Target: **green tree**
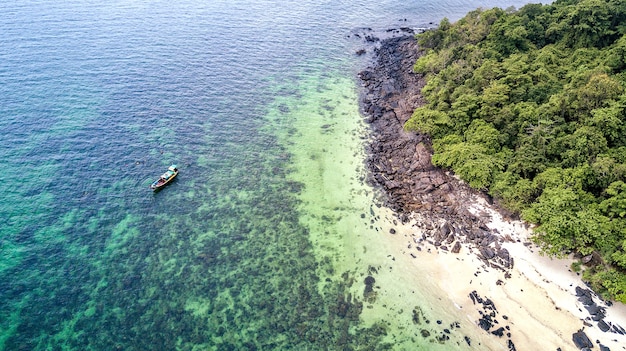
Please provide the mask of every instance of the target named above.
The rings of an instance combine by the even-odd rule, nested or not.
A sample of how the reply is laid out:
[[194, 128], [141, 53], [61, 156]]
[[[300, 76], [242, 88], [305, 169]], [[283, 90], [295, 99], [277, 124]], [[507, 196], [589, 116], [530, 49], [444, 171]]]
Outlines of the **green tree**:
[[474, 119], [464, 134], [465, 139], [468, 143], [481, 145], [485, 148], [485, 152], [492, 155], [500, 151], [501, 147], [500, 142], [501, 136], [498, 130], [492, 125], [480, 119]]
[[427, 107], [418, 107], [413, 113], [411, 118], [406, 123], [404, 127], [407, 130], [417, 131], [423, 133], [428, 134], [434, 137], [439, 137], [445, 135], [450, 130], [453, 125], [453, 123], [449, 116], [444, 112], [433, 110]]
[[615, 218], [626, 218], [626, 184], [622, 181], [617, 181], [610, 184], [606, 191], [608, 198], [601, 202], [600, 209], [609, 216]]
[[[544, 251], [554, 255], [561, 255], [566, 251], [576, 248], [576, 236], [579, 225], [575, 209], [578, 207], [579, 198], [575, 191], [570, 188], [562, 187], [555, 188], [546, 188], [536, 202], [522, 212], [522, 217], [526, 220], [538, 224], [535, 230], [537, 242], [541, 246]], [[583, 242], [588, 241], [584, 237]]]
[[481, 106], [477, 116], [487, 121], [492, 121], [496, 119], [499, 112], [509, 99], [510, 87], [502, 82], [497, 81], [492, 81], [490, 85], [486, 88], [485, 88], [481, 97]]
[[489, 192], [494, 198], [498, 199], [509, 209], [515, 212], [520, 213], [529, 206], [528, 204], [532, 203], [538, 195], [538, 191], [529, 179], [523, 178], [516, 174], [509, 171], [496, 174]]
[[623, 303], [626, 303], [626, 274], [613, 268], [608, 268], [600, 267], [600, 270], [589, 270], [582, 276], [586, 279], [589, 280], [594, 290], [598, 291], [606, 297], [611, 297]]
[[454, 169], [456, 173], [472, 187], [478, 189], [487, 189], [492, 182], [496, 173], [504, 170], [505, 160], [505, 154], [489, 154], [489, 152], [483, 145], [466, 142], [459, 142], [440, 146], [441, 151], [432, 156], [432, 164], [442, 167]]
[[626, 180], [626, 165], [620, 163], [614, 158], [606, 154], [601, 154], [596, 158], [591, 167], [595, 181], [593, 185], [600, 189], [607, 189], [611, 183]]
[[621, 83], [615, 79], [611, 78], [605, 73], [593, 74], [586, 85], [578, 89], [577, 94], [577, 98], [579, 102], [578, 106], [589, 111], [599, 108], [608, 106], [610, 102], [615, 101], [624, 91]]
[[602, 133], [609, 145], [613, 146], [616, 145], [624, 145], [626, 140], [624, 134], [625, 134], [624, 125], [622, 119], [625, 113], [623, 104], [621, 103], [611, 103], [608, 107], [593, 109], [590, 114], [590, 118], [586, 119], [583, 123], [594, 127]]
[[561, 146], [562, 150], [558, 150], [561, 155], [562, 164], [567, 167], [574, 167], [581, 164], [592, 164], [597, 155], [608, 150], [607, 142], [602, 133], [597, 128], [588, 126], [583, 126], [575, 130], [573, 134], [564, 136], [560, 138]]
[[604, 47], [610, 45], [616, 38], [619, 33], [614, 26], [615, 17], [617, 9], [614, 2], [605, 0], [583, 0], [572, 3], [572, 5], [559, 7], [556, 13], [556, 17], [547, 30], [545, 34], [549, 37], [558, 38], [565, 44], [572, 47]]

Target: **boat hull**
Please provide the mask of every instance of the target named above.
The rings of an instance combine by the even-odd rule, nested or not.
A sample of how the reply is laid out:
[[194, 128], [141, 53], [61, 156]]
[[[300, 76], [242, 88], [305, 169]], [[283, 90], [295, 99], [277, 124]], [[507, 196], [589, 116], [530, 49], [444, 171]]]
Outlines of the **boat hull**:
[[161, 189], [174, 180], [178, 174], [178, 170], [175, 165], [171, 165], [173, 166], [170, 166], [167, 172], [160, 176], [158, 180], [154, 181], [150, 186], [150, 187], [153, 191], [157, 191]]

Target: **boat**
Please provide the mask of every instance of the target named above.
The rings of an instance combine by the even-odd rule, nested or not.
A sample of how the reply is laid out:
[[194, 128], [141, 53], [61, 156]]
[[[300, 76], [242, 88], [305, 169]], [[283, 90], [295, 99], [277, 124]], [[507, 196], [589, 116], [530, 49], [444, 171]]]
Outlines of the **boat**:
[[166, 172], [159, 177], [159, 179], [153, 182], [150, 187], [153, 191], [156, 191], [160, 189], [166, 185], [170, 182], [177, 176], [179, 171], [178, 170], [176, 165], [171, 165]]

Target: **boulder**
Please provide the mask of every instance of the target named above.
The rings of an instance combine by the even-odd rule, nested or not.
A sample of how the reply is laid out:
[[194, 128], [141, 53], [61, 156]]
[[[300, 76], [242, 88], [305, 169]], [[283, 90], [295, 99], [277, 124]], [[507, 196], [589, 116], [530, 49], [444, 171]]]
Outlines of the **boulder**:
[[598, 327], [601, 331], [606, 332], [610, 330], [610, 326], [603, 320], [600, 320], [597, 325], [598, 325]]
[[495, 335], [499, 337], [501, 337], [503, 336], [505, 331], [504, 327], [501, 327], [491, 332], [494, 336]]
[[494, 250], [489, 247], [481, 246], [479, 249], [480, 252], [483, 257], [488, 260], [493, 258], [495, 257], [495, 253]]
[[461, 249], [461, 245], [460, 242], [457, 241], [454, 245], [451, 251], [453, 253], [457, 254], [459, 253]]
[[572, 335], [572, 339], [577, 348], [582, 349], [587, 347], [589, 348], [593, 347], [593, 344], [584, 331], [581, 329]]
[[505, 248], [500, 248], [497, 253], [498, 257], [502, 258], [505, 262], [508, 262], [510, 259], [510, 255], [509, 251]]

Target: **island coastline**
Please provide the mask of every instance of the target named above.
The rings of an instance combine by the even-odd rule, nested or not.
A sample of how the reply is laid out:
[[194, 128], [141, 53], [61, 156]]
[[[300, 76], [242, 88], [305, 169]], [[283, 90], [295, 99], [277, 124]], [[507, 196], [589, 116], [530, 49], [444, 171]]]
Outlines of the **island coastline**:
[[[489, 197], [472, 189], [449, 172], [435, 167], [431, 163], [432, 150], [428, 136], [405, 131], [403, 127], [415, 108], [424, 103], [419, 93], [425, 81], [411, 70], [420, 52], [413, 35], [399, 30], [400, 35], [376, 41], [374, 33], [369, 35], [367, 42], [372, 43], [373, 65], [358, 73], [362, 88], [360, 103], [362, 113], [370, 127], [366, 164], [369, 183], [381, 191], [380, 198], [383, 204], [393, 210], [402, 223], [393, 236], [401, 236], [407, 241], [397, 247], [420, 262], [415, 265], [433, 270], [431, 274], [443, 290], [447, 291], [450, 302], [465, 310], [469, 319], [488, 334], [502, 339], [502, 347], [509, 350], [530, 348], [574, 350], [592, 346], [613, 350], [625, 349], [626, 337], [622, 332], [626, 322], [626, 309], [624, 305], [607, 303], [588, 289], [577, 274], [568, 269], [572, 259], [559, 260], [541, 256], [537, 247], [530, 242], [531, 228], [503, 209], [495, 206]], [[431, 253], [427, 261], [423, 259], [425, 252]]]

